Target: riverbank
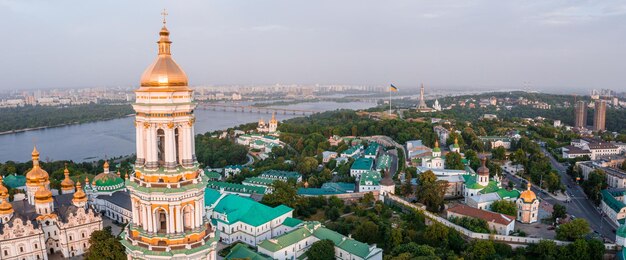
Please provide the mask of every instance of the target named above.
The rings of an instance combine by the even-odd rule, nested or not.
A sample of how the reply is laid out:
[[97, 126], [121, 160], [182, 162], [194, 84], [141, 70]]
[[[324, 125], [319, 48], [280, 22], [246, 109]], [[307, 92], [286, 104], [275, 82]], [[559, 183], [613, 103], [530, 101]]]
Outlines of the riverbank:
[[44, 126], [28, 128], [13, 130], [8, 131], [0, 132], [0, 135], [14, 134], [26, 132], [31, 131], [42, 130], [61, 127], [91, 123], [98, 122], [113, 120], [127, 117], [131, 117], [135, 115], [136, 114], [129, 114], [121, 117], [109, 118], [97, 120], [81, 122], [77, 122], [67, 123], [49, 126]]

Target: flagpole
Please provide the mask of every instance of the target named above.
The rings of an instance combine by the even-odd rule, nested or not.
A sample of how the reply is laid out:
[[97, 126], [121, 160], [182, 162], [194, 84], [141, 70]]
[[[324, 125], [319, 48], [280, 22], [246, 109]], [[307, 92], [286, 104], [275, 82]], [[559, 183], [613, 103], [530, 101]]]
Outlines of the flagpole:
[[392, 93], [391, 88], [390, 86], [389, 91], [389, 106], [390, 104], [389, 113], [390, 117], [391, 115], [391, 108], [392, 110], [391, 101], [391, 91]]

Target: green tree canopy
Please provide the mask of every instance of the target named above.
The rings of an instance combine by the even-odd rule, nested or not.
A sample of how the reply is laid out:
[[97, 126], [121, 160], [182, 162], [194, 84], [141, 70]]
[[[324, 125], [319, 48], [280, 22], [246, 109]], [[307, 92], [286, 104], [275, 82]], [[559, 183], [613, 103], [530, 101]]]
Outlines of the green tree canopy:
[[94, 231], [91, 235], [89, 239], [90, 246], [87, 252], [84, 257], [88, 260], [99, 260], [103, 259], [110, 260], [123, 260], [127, 258], [125, 254], [125, 250], [124, 246], [120, 243], [119, 238], [112, 235], [111, 231], [111, 227], [106, 227], [102, 230]]
[[495, 201], [491, 206], [492, 211], [512, 216], [517, 216], [517, 207], [515, 203], [516, 202], [504, 200], [497, 200], [499, 201]]
[[578, 218], [570, 222], [560, 225], [556, 230], [556, 237], [558, 240], [573, 241], [582, 238], [591, 231], [588, 222], [584, 219]]
[[447, 187], [447, 181], [438, 181], [437, 178], [432, 171], [429, 170], [419, 175], [419, 182], [417, 188], [416, 195], [417, 201], [425, 205], [429, 211], [437, 212], [440, 211], [443, 205], [445, 192]]
[[325, 239], [314, 242], [309, 249], [305, 253], [308, 259], [313, 260], [331, 260], [335, 259], [335, 250], [333, 241], [328, 239]]
[[461, 170], [465, 169], [465, 165], [462, 163], [462, 159], [460, 154], [456, 152], [451, 152], [446, 154], [445, 159], [445, 167], [448, 169], [452, 169]]

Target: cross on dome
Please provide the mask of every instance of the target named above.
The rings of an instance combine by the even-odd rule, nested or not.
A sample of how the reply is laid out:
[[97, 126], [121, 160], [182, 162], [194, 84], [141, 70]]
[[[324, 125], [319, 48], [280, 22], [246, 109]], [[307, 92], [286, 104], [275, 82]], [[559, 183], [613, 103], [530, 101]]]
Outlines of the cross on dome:
[[164, 8], [162, 12], [161, 13], [161, 14], [163, 17], [162, 21], [165, 26], [166, 22], [166, 17], [168, 14], [165, 8]]

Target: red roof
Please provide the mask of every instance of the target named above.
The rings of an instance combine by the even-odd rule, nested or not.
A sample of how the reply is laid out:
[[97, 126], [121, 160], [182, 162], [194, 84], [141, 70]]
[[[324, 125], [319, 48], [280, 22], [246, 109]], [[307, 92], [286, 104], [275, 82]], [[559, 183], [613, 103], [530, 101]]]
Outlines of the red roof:
[[453, 207], [448, 209], [448, 212], [452, 212], [461, 215], [482, 219], [488, 222], [493, 222], [504, 225], [507, 225], [514, 221], [515, 221], [515, 217], [509, 215], [487, 211], [459, 204]]

